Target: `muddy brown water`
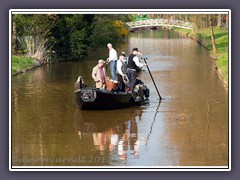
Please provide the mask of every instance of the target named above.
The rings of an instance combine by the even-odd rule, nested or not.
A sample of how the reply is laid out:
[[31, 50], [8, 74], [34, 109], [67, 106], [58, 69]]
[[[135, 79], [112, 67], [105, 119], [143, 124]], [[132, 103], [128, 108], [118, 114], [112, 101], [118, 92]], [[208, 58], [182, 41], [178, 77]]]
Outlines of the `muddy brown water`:
[[68, 62], [46, 65], [24, 74], [12, 77], [12, 102], [11, 124], [12, 166], [19, 166], [149, 166], [169, 167], [174, 166], [228, 166], [228, 93], [224, 88], [223, 84], [209, 57], [208, 52], [196, 42], [180, 36], [172, 31], [150, 31], [132, 33], [129, 39], [116, 48], [119, 54], [122, 50], [129, 53], [133, 47], [138, 47], [148, 59], [148, 64], [163, 100], [159, 104], [159, 99], [146, 67], [141, 74], [141, 78], [150, 89], [150, 104], [140, 107], [102, 111], [80, 111], [74, 102], [73, 85], [79, 75], [83, 76], [86, 84], [91, 85], [95, 84], [91, 78], [91, 71], [99, 58], [106, 59], [108, 52], [107, 47], [100, 51], [94, 51], [83, 61]]

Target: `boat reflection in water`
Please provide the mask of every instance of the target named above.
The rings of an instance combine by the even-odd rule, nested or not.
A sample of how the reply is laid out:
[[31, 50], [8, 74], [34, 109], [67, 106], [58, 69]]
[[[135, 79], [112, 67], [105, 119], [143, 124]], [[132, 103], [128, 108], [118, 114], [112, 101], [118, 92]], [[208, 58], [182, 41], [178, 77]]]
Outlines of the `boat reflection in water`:
[[87, 138], [91, 137], [93, 144], [95, 150], [99, 150], [100, 155], [114, 155], [118, 154], [118, 158], [123, 160], [127, 158], [127, 155], [133, 155], [135, 159], [139, 157], [139, 150], [138, 129], [137, 122], [141, 121], [141, 117], [143, 112], [140, 106], [139, 108], [131, 108], [118, 110], [104, 111], [86, 111], [77, 109], [74, 116], [77, 129], [77, 133], [80, 139], [83, 140]]

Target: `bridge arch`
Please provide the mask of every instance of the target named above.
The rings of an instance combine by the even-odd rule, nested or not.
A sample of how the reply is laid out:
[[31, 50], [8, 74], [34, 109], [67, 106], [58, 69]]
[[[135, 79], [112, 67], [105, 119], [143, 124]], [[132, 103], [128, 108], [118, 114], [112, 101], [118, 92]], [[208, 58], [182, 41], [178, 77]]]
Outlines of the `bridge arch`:
[[176, 27], [186, 29], [192, 30], [193, 28], [193, 27], [192, 23], [178, 20], [172, 19], [147, 19], [145, 20], [140, 20], [131, 22], [127, 22], [126, 24], [130, 29], [134, 29], [144, 27], [154, 27], [152, 26], [161, 27]]

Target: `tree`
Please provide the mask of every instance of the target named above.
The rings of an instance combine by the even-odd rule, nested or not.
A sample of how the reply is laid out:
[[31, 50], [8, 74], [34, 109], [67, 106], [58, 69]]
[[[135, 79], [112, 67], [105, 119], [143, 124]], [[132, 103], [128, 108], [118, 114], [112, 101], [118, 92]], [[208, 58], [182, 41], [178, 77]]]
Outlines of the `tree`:
[[[94, 47], [102, 47], [104, 44], [104, 47], [107, 43], [111, 42], [112, 43], [116, 43], [118, 42], [130, 32], [126, 29], [126, 28], [124, 23], [120, 20], [123, 19], [127, 20], [128, 16], [114, 15], [96, 15], [94, 18], [93, 25], [92, 44], [90, 44]], [[129, 18], [132, 18], [132, 16], [129, 16]]]
[[117, 35], [122, 38], [127, 36], [129, 33], [129, 32], [126, 28], [124, 23], [122, 21], [116, 20], [114, 22], [114, 26], [116, 30]]
[[50, 31], [54, 25], [54, 21], [50, 18], [51, 16], [43, 14], [16, 14], [14, 18], [14, 22], [15, 22], [17, 27], [16, 30], [17, 34], [17, 38], [22, 40], [20, 46], [25, 46], [26, 51], [26, 55], [29, 57], [33, 57], [41, 61], [42, 61], [46, 58], [48, 50], [51, 48], [51, 44], [49, 44], [49, 38], [51, 34]]
[[17, 54], [17, 32], [16, 19], [14, 14], [12, 17], [12, 52], [13, 54]]
[[70, 14], [66, 15], [57, 15], [57, 21], [55, 27], [51, 30], [53, 38], [52, 41], [54, 41], [55, 45], [54, 44], [53, 50], [56, 52], [57, 58], [67, 60], [79, 59], [87, 55], [87, 52], [91, 42], [92, 28], [92, 23], [94, 15]]
[[219, 13], [218, 18], [217, 26], [220, 28], [222, 27], [222, 15], [220, 14]]
[[215, 40], [213, 26], [214, 15], [209, 15], [210, 21], [210, 28], [211, 36], [212, 46], [214, 54], [218, 53], [217, 52], [217, 50]]
[[124, 22], [134, 17], [131, 15], [103, 15], [81, 14], [16, 14], [13, 19], [14, 24], [13, 29], [13, 53], [17, 49], [22, 50], [26, 56], [33, 57], [41, 61], [48, 60], [48, 57], [52, 57], [59, 60], [69, 60], [80, 59], [85, 56], [86, 56], [90, 47], [97, 47], [102, 46], [109, 42], [115, 43], [120, 40], [128, 34], [128, 31], [125, 26]]

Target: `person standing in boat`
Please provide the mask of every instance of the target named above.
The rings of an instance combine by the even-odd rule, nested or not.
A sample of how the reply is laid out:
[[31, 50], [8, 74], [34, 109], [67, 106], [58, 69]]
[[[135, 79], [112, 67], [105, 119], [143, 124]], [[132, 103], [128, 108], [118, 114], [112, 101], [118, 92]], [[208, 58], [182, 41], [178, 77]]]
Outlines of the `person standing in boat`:
[[130, 91], [129, 91], [130, 93], [134, 91], [135, 84], [137, 80], [137, 70], [138, 68], [142, 68], [142, 67], [147, 65], [145, 63], [141, 63], [137, 55], [142, 55], [142, 54], [139, 50], [138, 52], [138, 48], [134, 48], [132, 49], [132, 53], [133, 54], [129, 55], [128, 60], [128, 72], [130, 87]]
[[114, 49], [111, 43], [108, 43], [107, 46], [109, 50], [109, 56], [107, 60], [108, 63], [110, 63], [110, 70], [112, 78], [112, 80], [116, 80], [116, 63], [118, 59], [116, 50]]
[[106, 71], [104, 67], [104, 65], [105, 61], [101, 59], [97, 62], [99, 63], [93, 68], [92, 73], [92, 77], [96, 83], [96, 88], [103, 89], [105, 89], [105, 83]]
[[125, 85], [124, 80], [125, 82], [128, 81], [127, 74], [126, 76], [127, 70], [127, 62], [126, 64], [127, 60], [125, 59], [126, 55], [125, 52], [122, 52], [120, 55], [119, 60], [117, 62], [117, 72], [116, 70], [118, 84], [117, 87], [118, 90], [122, 92], [125, 92]]

